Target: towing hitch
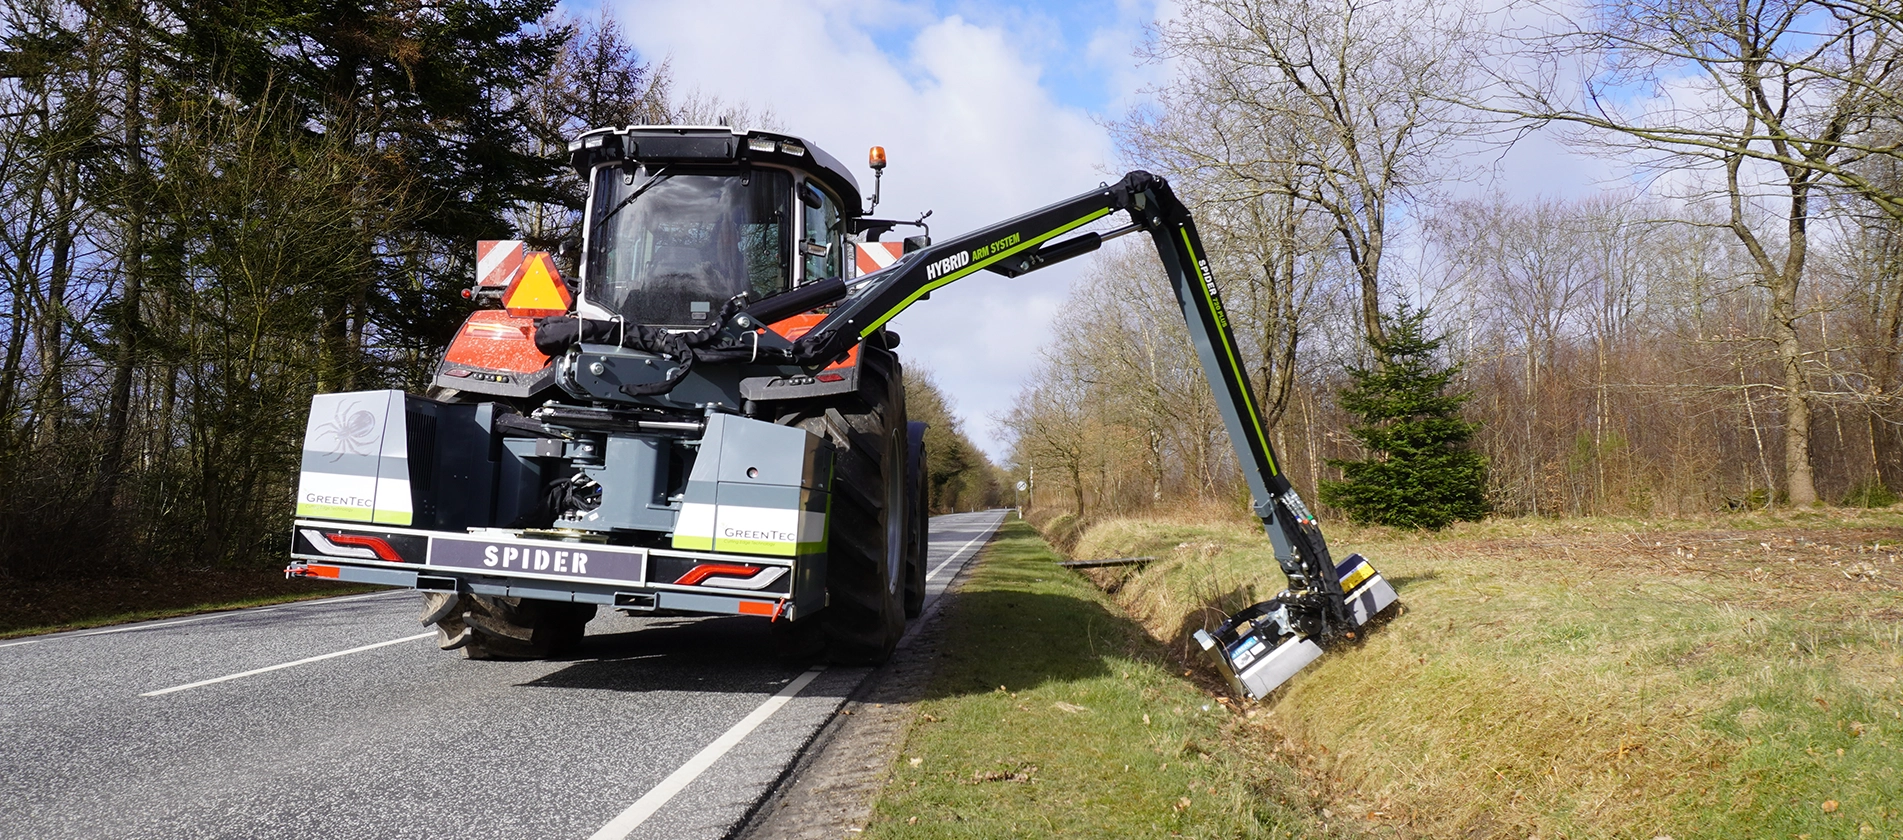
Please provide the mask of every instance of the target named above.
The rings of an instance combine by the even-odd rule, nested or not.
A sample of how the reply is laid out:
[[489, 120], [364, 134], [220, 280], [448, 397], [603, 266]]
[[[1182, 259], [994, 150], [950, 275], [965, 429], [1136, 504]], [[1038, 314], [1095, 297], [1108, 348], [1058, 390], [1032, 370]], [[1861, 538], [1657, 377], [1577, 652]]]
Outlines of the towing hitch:
[[1235, 613], [1214, 631], [1198, 630], [1193, 637], [1237, 693], [1261, 700], [1317, 658], [1338, 639], [1355, 639], [1358, 630], [1399, 601], [1393, 588], [1368, 560], [1354, 553], [1335, 567], [1344, 595], [1344, 605], [1350, 626], [1333, 625], [1320, 617], [1330, 610], [1324, 595], [1309, 593], [1285, 593]]

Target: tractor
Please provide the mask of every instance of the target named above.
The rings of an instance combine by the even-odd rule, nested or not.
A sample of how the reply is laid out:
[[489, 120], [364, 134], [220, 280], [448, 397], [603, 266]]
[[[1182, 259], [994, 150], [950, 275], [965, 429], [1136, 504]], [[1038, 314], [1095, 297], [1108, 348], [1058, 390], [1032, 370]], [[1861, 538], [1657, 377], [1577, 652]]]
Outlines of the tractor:
[[[873, 218], [886, 157], [878, 146], [869, 157], [875, 185], [869, 201], [852, 172], [816, 145], [783, 133], [681, 125], [590, 130], [569, 144], [570, 164], [588, 188], [574, 278], [562, 276], [554, 256], [513, 241], [479, 242], [476, 281], [465, 295], [479, 305], [455, 335], [423, 396], [392, 390], [315, 395], [306, 431], [289, 574], [418, 589], [442, 647], [475, 659], [563, 656], [601, 606], [637, 614], [758, 615], [787, 655], [869, 665], [885, 660], [924, 601], [928, 524], [922, 424], [908, 420], [894, 318], [941, 287], [983, 270], [1014, 277], [1093, 251], [1112, 238], [1145, 232], [1163, 259], [1288, 589], [1196, 637], [1237, 691], [1261, 697], [1396, 601], [1392, 586], [1359, 554], [1334, 562], [1314, 518], [1280, 471], [1193, 220], [1165, 179], [1140, 171], [1053, 205], [935, 243], [923, 222]], [[924, 231], [891, 243], [882, 238], [904, 225]]]

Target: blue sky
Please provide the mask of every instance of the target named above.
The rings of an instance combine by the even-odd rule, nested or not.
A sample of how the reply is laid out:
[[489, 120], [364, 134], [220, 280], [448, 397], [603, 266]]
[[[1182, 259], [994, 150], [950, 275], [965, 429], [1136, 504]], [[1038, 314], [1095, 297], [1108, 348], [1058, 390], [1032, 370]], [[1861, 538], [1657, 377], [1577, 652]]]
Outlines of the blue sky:
[[[1128, 76], [1139, 71], [1142, 61], [1136, 54], [1146, 26], [1157, 17], [1159, 0], [1031, 0], [1001, 3], [996, 0], [917, 0], [913, 2], [879, 2], [852, 4], [863, 7], [848, 14], [870, 42], [887, 55], [902, 59], [912, 52], [914, 42], [930, 24], [953, 16], [981, 27], [997, 27], [1017, 47], [1037, 57], [1042, 71], [1040, 83], [1058, 104], [1108, 116], [1122, 114], [1134, 90], [1125, 88]], [[636, 26], [643, 0], [568, 0], [560, 5], [561, 10], [574, 17], [591, 17], [604, 8], [617, 15], [625, 26]], [[848, 4], [817, 2], [804, 5], [825, 7]], [[906, 75], [916, 81], [917, 68], [909, 68]]]
[[989, 0], [958, 0], [954, 2], [918, 2], [919, 18], [893, 19], [887, 24], [868, 27], [869, 34], [884, 53], [896, 56], [907, 55], [925, 20], [955, 16], [977, 25], [998, 25], [1020, 48], [1038, 57], [1042, 70], [1041, 83], [1058, 104], [1112, 116], [1121, 111], [1126, 92], [1120, 88], [1115, 65], [1122, 64], [1134, 69], [1141, 60], [1134, 55], [1138, 43], [1130, 36], [1141, 35], [1143, 25], [1153, 19], [1155, 2], [1083, 2], [1076, 0], [1006, 3]]

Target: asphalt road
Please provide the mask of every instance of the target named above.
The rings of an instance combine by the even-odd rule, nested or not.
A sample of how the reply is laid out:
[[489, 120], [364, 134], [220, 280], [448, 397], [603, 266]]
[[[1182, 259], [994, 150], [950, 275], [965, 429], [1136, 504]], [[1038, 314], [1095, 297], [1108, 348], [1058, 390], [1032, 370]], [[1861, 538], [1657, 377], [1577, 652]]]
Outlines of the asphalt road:
[[[0, 642], [0, 838], [619, 838], [714, 838], [726, 836], [870, 671], [864, 668], [797, 669], [776, 661], [764, 621], [754, 618], [631, 618], [604, 610], [577, 655], [563, 661], [471, 662], [439, 650], [417, 621], [418, 596], [394, 591]], [[933, 518], [929, 598], [935, 599], [1003, 519], [997, 511]]]

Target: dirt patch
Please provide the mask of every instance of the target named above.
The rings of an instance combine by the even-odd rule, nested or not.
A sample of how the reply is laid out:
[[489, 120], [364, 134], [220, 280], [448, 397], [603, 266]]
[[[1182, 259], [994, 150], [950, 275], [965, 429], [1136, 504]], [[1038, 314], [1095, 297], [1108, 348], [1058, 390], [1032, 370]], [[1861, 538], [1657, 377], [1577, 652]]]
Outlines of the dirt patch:
[[0, 580], [0, 635], [13, 634], [26, 629], [90, 626], [115, 617], [150, 618], [168, 614], [184, 614], [218, 606], [261, 600], [286, 600], [301, 597], [323, 597], [369, 591], [371, 587], [304, 580], [287, 580], [278, 570], [230, 570], [202, 569], [160, 574], [132, 576], [105, 576], [68, 580]]

